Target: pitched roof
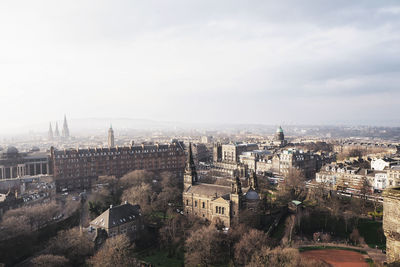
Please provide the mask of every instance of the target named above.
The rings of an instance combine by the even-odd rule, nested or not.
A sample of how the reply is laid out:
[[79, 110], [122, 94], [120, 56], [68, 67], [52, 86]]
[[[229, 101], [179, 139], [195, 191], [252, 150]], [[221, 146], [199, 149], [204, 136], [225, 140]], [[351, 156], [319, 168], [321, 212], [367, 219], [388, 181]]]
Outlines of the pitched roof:
[[231, 188], [230, 186], [226, 186], [211, 184], [195, 184], [190, 187], [187, 191], [187, 193], [191, 193], [206, 196], [214, 196], [223, 197], [230, 194], [231, 192]]
[[140, 205], [133, 205], [126, 203], [118, 206], [111, 207], [104, 212], [94, 220], [89, 223], [95, 226], [108, 229], [114, 227], [133, 221], [137, 218], [141, 216]]

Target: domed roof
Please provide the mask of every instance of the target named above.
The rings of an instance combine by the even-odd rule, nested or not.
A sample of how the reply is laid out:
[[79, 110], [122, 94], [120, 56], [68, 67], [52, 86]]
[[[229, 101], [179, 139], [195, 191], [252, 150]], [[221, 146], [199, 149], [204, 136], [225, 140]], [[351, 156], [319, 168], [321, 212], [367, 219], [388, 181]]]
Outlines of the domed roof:
[[9, 146], [6, 151], [7, 154], [18, 154], [18, 152], [17, 148], [13, 146]]
[[283, 133], [283, 130], [281, 126], [280, 125], [276, 132], [279, 133]]
[[257, 192], [255, 190], [251, 189], [249, 189], [249, 190], [246, 194], [245, 196], [247, 200], [259, 200], [259, 196]]

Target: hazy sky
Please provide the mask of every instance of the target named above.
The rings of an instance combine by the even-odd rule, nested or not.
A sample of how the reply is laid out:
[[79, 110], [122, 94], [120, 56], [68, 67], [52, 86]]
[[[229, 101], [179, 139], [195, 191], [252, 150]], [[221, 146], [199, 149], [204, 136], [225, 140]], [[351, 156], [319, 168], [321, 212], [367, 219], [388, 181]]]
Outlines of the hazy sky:
[[0, 4], [0, 114], [1, 132], [23, 125], [63, 119], [64, 112], [70, 118], [107, 117], [141, 118], [168, 121], [196, 122], [263, 123], [267, 124], [352, 123], [387, 125], [400, 125], [400, 1], [303, 1], [236, 1], [232, 0], [132, 1], [85, 1], [34, 1], [2, 0]]

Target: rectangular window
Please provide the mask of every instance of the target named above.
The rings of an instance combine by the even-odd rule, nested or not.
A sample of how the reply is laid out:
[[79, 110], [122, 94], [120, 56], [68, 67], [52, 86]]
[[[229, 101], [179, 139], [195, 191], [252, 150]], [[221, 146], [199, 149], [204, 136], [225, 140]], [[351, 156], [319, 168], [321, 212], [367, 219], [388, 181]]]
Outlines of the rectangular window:
[[197, 207], [197, 201], [195, 201], [195, 207]]
[[205, 206], [205, 202], [202, 203], [202, 207], [204, 210]]
[[189, 201], [187, 199], [186, 201], [186, 205], [189, 205]]
[[216, 207], [216, 213], [218, 213], [218, 207]]
[[222, 207], [222, 214], [224, 214], [224, 207]]

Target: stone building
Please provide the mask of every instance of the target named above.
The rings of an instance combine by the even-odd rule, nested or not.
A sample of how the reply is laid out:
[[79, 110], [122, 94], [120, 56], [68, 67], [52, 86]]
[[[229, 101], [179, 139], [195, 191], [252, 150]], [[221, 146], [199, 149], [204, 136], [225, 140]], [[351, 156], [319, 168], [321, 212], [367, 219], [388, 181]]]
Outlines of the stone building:
[[247, 189], [246, 194], [243, 194], [240, 178], [238, 177], [232, 182], [231, 187], [212, 184], [205, 184], [199, 183], [192, 153], [191, 144], [189, 146], [188, 156], [185, 169], [184, 178], [183, 205], [185, 214], [189, 214], [211, 221], [212, 223], [221, 222], [223, 223], [225, 227], [229, 227], [234, 223], [239, 223], [241, 220], [241, 213], [245, 210], [256, 210], [258, 206], [259, 196], [257, 192], [258, 188], [257, 179], [256, 175], [251, 176], [249, 184], [252, 185]]
[[292, 168], [298, 169], [304, 172], [305, 176], [310, 179], [314, 178], [317, 170], [317, 157], [313, 153], [295, 149], [287, 149], [278, 154], [275, 155], [272, 160], [272, 168], [273, 172], [278, 173], [282, 175], [287, 175]]
[[226, 144], [222, 145], [222, 157], [221, 161], [223, 162], [238, 163], [240, 160], [240, 155], [244, 152], [256, 150], [258, 149], [258, 145], [256, 144], [241, 144], [235, 143], [233, 144]]
[[175, 141], [169, 144], [141, 145], [123, 147], [103, 148], [76, 149], [60, 150], [51, 147], [51, 162], [57, 190], [59, 191], [63, 188], [72, 189], [85, 189], [90, 188], [92, 183], [96, 180], [98, 176], [114, 176], [118, 178], [131, 171], [137, 170], [160, 171], [169, 171], [182, 173], [185, 166], [185, 155], [184, 146], [182, 142]]
[[[272, 152], [268, 150], [256, 150], [252, 151], [248, 151], [241, 154], [239, 158], [240, 158], [240, 163], [242, 163], [248, 166], [249, 171], [254, 172], [260, 173], [263, 172], [259, 170], [258, 164], [267, 160], [272, 157]], [[263, 171], [264, 167], [264, 166], [260, 167]]]
[[390, 263], [397, 261], [400, 261], [400, 205], [400, 188], [396, 188], [386, 189], [383, 193], [384, 200], [383, 205], [383, 227], [384, 233], [386, 237], [386, 250], [387, 262]]
[[398, 158], [390, 158], [384, 157], [386, 158], [375, 158], [371, 160], [371, 169], [376, 170], [382, 171], [385, 169], [391, 168], [392, 167], [398, 165], [400, 166], [400, 159]]
[[112, 127], [111, 125], [108, 131], [108, 146], [109, 148], [113, 148], [115, 145], [114, 136], [114, 132]]
[[279, 126], [276, 131], [272, 141], [271, 140], [269, 146], [278, 147], [283, 147], [287, 145], [287, 140], [285, 139], [284, 132], [281, 126]]
[[238, 143], [226, 144], [222, 145], [218, 143], [214, 144], [213, 151], [213, 160], [212, 171], [214, 175], [219, 176], [233, 176], [246, 177], [248, 174], [248, 165], [244, 163], [240, 162], [240, 156], [244, 153], [249, 151], [258, 150], [258, 144], [244, 144]]
[[132, 205], [126, 202], [124, 204], [117, 206], [112, 206], [96, 218], [90, 222], [90, 227], [95, 230], [100, 229], [105, 230], [109, 238], [121, 234], [126, 234], [132, 238], [130, 239], [137, 239], [140, 235], [139, 233], [144, 229], [144, 225], [142, 219], [141, 210], [139, 205]]
[[400, 185], [400, 166], [394, 166], [388, 169], [387, 170], [387, 187], [399, 187]]
[[334, 189], [344, 191], [356, 193], [362, 189], [366, 181], [370, 186], [372, 190], [375, 180], [375, 174], [373, 171], [356, 167], [348, 166], [340, 163], [338, 164], [330, 164], [324, 165], [321, 169], [316, 175], [316, 182], [323, 183], [327, 186], [329, 186]]
[[205, 144], [199, 143], [195, 144], [192, 144], [192, 150], [194, 158], [196, 165], [200, 164], [198, 163], [201, 162], [209, 162], [211, 157], [210, 153], [208, 149]]
[[213, 160], [214, 164], [216, 162], [221, 162], [222, 160], [222, 144], [218, 143], [214, 143], [213, 148]]
[[20, 153], [16, 148], [11, 146], [4, 151], [0, 154], [0, 179], [11, 179], [18, 178], [26, 176], [31, 176], [43, 174], [47, 174], [51, 173], [50, 169], [50, 165], [49, 161], [50, 157], [49, 153], [37, 151], [37, 149], [33, 149], [33, 151]]

